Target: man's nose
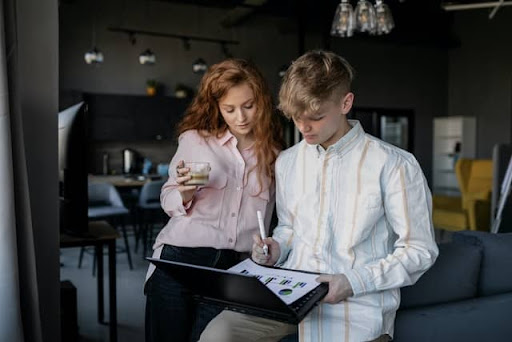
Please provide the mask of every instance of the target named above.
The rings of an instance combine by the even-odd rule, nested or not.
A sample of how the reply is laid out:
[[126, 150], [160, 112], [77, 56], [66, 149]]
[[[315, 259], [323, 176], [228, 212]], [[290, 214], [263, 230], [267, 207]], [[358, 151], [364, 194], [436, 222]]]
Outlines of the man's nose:
[[305, 122], [299, 122], [301, 123], [297, 123], [297, 128], [298, 128], [300, 132], [305, 133], [309, 132], [311, 130], [311, 126]]

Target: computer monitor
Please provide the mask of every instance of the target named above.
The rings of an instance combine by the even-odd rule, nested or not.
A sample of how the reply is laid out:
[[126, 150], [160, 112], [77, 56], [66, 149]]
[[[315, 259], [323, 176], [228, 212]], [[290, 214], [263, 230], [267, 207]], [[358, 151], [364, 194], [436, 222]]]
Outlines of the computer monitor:
[[88, 228], [88, 217], [87, 212], [88, 208], [87, 177], [87, 148], [88, 144], [87, 125], [87, 106], [81, 102], [58, 113], [58, 157], [59, 167], [60, 229], [61, 233], [65, 233], [75, 235], [86, 235]]

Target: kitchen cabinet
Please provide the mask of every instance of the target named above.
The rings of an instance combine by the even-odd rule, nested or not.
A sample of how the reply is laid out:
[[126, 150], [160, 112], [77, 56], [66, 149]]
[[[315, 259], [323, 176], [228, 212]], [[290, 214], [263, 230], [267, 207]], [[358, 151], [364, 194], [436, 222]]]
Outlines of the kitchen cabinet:
[[188, 100], [173, 97], [155, 96], [154, 97], [133, 95], [101, 94], [90, 94], [84, 94], [84, 99], [88, 106], [88, 122], [89, 140], [98, 142], [115, 141], [123, 141], [128, 142], [161, 140], [174, 138], [175, 127], [182, 117], [188, 104]]
[[449, 117], [440, 117], [434, 118], [433, 129], [433, 191], [435, 194], [451, 196], [460, 196], [459, 187], [454, 168], [457, 158], [475, 158], [476, 150], [476, 120], [474, 117], [454, 116]]

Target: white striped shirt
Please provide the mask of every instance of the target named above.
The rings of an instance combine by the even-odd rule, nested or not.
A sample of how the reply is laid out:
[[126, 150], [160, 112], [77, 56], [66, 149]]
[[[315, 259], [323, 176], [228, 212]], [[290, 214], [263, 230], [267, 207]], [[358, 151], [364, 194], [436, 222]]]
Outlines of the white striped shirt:
[[280, 243], [281, 255], [278, 264], [284, 267], [329, 274], [346, 274], [355, 295], [335, 305], [321, 304], [310, 313], [299, 326], [299, 341], [332, 341], [357, 342], [373, 340], [383, 334], [393, 335], [394, 318], [400, 302], [399, 287], [413, 284], [434, 262], [438, 254], [432, 223], [431, 194], [421, 169], [413, 155], [365, 133], [358, 121], [348, 121], [353, 128], [337, 142], [325, 150], [319, 145], [308, 145], [305, 140], [281, 153], [276, 164], [277, 208], [279, 223], [272, 236]]

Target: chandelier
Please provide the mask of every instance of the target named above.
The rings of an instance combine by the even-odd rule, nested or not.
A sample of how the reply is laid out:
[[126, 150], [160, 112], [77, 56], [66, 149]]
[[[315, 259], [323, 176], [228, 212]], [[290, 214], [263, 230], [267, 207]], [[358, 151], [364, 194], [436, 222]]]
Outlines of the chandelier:
[[341, 0], [336, 10], [331, 29], [331, 35], [339, 37], [351, 37], [355, 31], [360, 32], [365, 32], [372, 35], [378, 35], [387, 34], [394, 28], [394, 21], [389, 7], [380, 0], [375, 0], [375, 5], [372, 5], [370, 1], [366, 0], [358, 0], [355, 10], [348, 0]]

